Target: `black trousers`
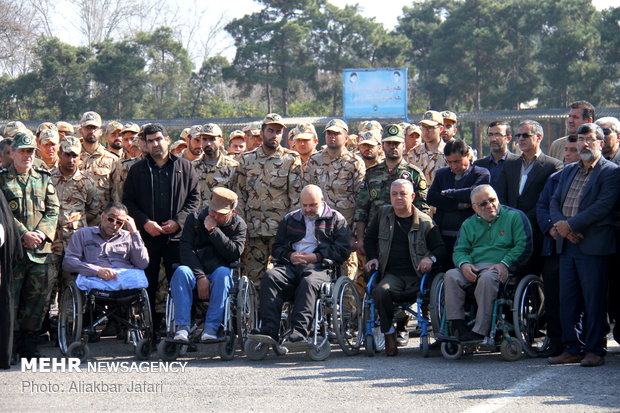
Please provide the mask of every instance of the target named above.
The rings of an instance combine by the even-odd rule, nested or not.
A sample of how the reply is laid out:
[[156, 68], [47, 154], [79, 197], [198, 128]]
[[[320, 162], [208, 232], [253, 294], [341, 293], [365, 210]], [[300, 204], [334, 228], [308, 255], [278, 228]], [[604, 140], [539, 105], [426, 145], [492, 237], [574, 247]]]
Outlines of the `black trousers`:
[[554, 253], [553, 255], [544, 257], [544, 263], [542, 273], [543, 284], [545, 300], [545, 312], [547, 320], [547, 334], [549, 338], [551, 346], [560, 346], [562, 339], [562, 330], [560, 316], [560, 282], [559, 255]]
[[164, 235], [157, 237], [145, 236], [143, 239], [149, 255], [149, 264], [145, 270], [146, 275], [149, 283], [147, 290], [149, 298], [151, 310], [151, 314], [153, 314], [154, 327], [158, 327], [157, 323], [162, 319], [155, 315], [156, 296], [159, 286], [159, 278], [160, 266], [163, 260], [163, 264], [168, 283], [170, 283], [174, 270], [179, 264], [180, 260], [179, 253], [179, 242], [170, 240], [169, 236]]
[[287, 265], [274, 267], [266, 272], [262, 277], [260, 291], [260, 315], [262, 328], [278, 332], [282, 308], [285, 301], [293, 300], [292, 317], [292, 329], [307, 337], [309, 333], [314, 314], [315, 305], [321, 284], [325, 282], [330, 282], [330, 276], [320, 263], [305, 266]]
[[373, 290], [373, 297], [375, 301], [375, 306], [379, 314], [381, 329], [382, 333], [387, 333], [391, 328], [393, 323], [394, 309], [394, 294], [406, 290], [415, 289], [419, 289], [421, 279], [417, 275], [399, 276], [394, 274], [386, 273], [378, 284]]

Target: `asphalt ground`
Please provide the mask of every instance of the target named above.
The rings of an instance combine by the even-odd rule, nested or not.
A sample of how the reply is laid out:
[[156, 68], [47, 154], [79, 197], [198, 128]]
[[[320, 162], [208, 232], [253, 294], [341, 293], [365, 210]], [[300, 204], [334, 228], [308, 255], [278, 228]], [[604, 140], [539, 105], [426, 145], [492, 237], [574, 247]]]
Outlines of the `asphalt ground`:
[[[36, 372], [22, 371], [20, 365], [0, 373], [0, 412], [43, 411], [68, 412], [129, 411], [169, 412], [192, 411], [225, 412], [415, 412], [491, 412], [495, 411], [544, 412], [579, 412], [620, 411], [620, 347], [614, 340], [609, 340], [609, 352], [604, 367], [584, 368], [577, 365], [550, 366], [545, 359], [524, 358], [515, 362], [504, 361], [499, 353], [475, 353], [453, 361], [444, 359], [438, 350], [432, 350], [430, 358], [421, 358], [418, 339], [413, 338], [397, 357], [386, 357], [383, 352], [371, 358], [363, 354], [348, 357], [334, 344], [329, 358], [321, 362], [310, 361], [304, 352], [277, 356], [272, 352], [263, 361], [250, 361], [239, 349], [231, 362], [218, 359], [216, 346], [201, 345], [197, 351], [176, 360], [187, 364], [184, 371], [170, 372], [129, 372], [87, 371], [88, 364], [81, 364], [81, 372]], [[91, 361], [118, 367], [123, 361], [128, 366], [138, 366], [131, 346], [113, 338], [104, 338], [101, 342], [90, 344]], [[51, 344], [40, 346], [44, 356], [60, 357], [60, 350]], [[151, 361], [159, 361], [154, 352]]]

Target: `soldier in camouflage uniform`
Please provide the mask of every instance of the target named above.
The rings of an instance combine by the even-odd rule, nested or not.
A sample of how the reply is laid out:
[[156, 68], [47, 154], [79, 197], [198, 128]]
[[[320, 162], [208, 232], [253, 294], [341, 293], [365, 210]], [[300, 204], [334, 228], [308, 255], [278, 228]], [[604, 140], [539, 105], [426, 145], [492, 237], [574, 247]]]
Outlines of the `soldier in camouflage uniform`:
[[298, 203], [301, 186], [301, 160], [296, 152], [284, 148], [280, 145], [284, 124], [282, 118], [276, 114], [268, 114], [264, 119], [261, 127], [262, 145], [254, 150], [244, 153], [236, 172], [235, 186], [239, 199], [237, 210], [248, 226], [248, 243], [244, 253], [243, 261], [247, 275], [258, 287], [263, 273], [270, 267], [271, 250], [280, 220]]
[[400, 178], [410, 180], [413, 184], [415, 192], [414, 205], [420, 210], [426, 213], [429, 209], [426, 202], [427, 184], [422, 171], [414, 165], [410, 164], [403, 158], [404, 144], [403, 130], [397, 125], [390, 125], [387, 129], [387, 133], [382, 142], [383, 149], [385, 156], [385, 161], [366, 170], [365, 177], [361, 184], [359, 194], [356, 202], [355, 213], [356, 230], [358, 243], [358, 252], [364, 255], [363, 240], [366, 225], [371, 222], [381, 206], [390, 203], [390, 186], [393, 181]]
[[71, 236], [77, 229], [93, 225], [99, 210], [99, 202], [93, 180], [82, 173], [78, 167], [80, 159], [81, 145], [79, 139], [72, 137], [67, 137], [60, 142], [59, 165], [50, 171], [60, 204], [56, 238], [52, 245], [54, 264], [48, 267], [55, 270], [61, 275], [59, 279], [59, 291], [63, 292], [72, 279], [70, 274], [65, 272], [59, 272], [65, 250]]
[[430, 187], [436, 172], [439, 168], [447, 166], [443, 152], [445, 144], [442, 140], [440, 135], [443, 130], [443, 118], [439, 112], [430, 110], [425, 113], [420, 123], [421, 127], [423, 143], [411, 149], [407, 155], [408, 162], [420, 168], [424, 173], [427, 182]]
[[310, 123], [305, 123], [296, 126], [295, 128], [291, 130], [292, 139], [294, 143], [295, 151], [300, 155], [302, 166], [302, 175], [305, 173], [310, 157], [317, 153], [316, 147], [318, 143], [318, 138], [315, 127]]
[[[122, 202], [124, 184], [130, 169], [133, 165], [142, 160], [144, 155], [142, 149], [143, 142], [138, 136], [132, 141], [131, 148], [131, 152], [141, 154], [134, 158], [121, 160], [115, 164], [111, 174], [112, 185], [111, 193], [111, 197], [114, 202]], [[128, 154], [128, 151], [124, 152]]]
[[229, 135], [227, 153], [236, 160], [239, 161], [241, 154], [245, 152], [246, 150], [245, 134], [240, 130], [233, 130]]
[[0, 170], [0, 188], [4, 194], [15, 219], [24, 249], [24, 256], [13, 270], [13, 293], [15, 313], [15, 322], [14, 329], [18, 332], [15, 336], [17, 340], [14, 351], [26, 358], [39, 357], [36, 340], [34, 333], [41, 328], [45, 313], [45, 307], [49, 298], [50, 288], [53, 281], [46, 278], [46, 266], [51, 260], [51, 246], [55, 236], [58, 218], [59, 202], [50, 174], [44, 170], [33, 166], [34, 153], [37, 148], [34, 137], [30, 134], [19, 133], [14, 136], [11, 155], [14, 163], [9, 168]]
[[230, 156], [226, 156], [221, 152], [224, 144], [220, 128], [213, 124], [207, 124], [202, 127], [202, 131], [200, 135], [202, 139], [202, 150], [203, 154], [202, 158], [193, 162], [192, 164], [198, 176], [201, 201], [201, 209], [208, 207], [208, 203], [211, 198], [212, 189], [216, 187], [224, 187], [232, 190], [234, 174], [239, 163]]
[[366, 169], [379, 164], [384, 160], [381, 145], [381, 133], [377, 130], [369, 130], [359, 134], [360, 141], [358, 145], [359, 154], [357, 156], [364, 161]]
[[[60, 140], [58, 131], [55, 125], [50, 123], [51, 126], [42, 130], [37, 134], [38, 152], [39, 159], [42, 160], [42, 165], [46, 170], [50, 170], [58, 165], [58, 152]], [[39, 128], [41, 128], [40, 124]]]
[[[347, 140], [348, 126], [345, 122], [339, 119], [333, 119], [327, 125], [325, 130], [326, 148], [311, 157], [308, 163], [308, 168], [303, 178], [303, 185], [314, 184], [321, 188], [325, 202], [328, 206], [342, 214], [345, 218], [350, 230], [352, 229], [355, 209], [355, 203], [359, 188], [365, 173], [365, 167], [362, 160], [346, 149], [345, 145]], [[351, 253], [345, 267], [347, 276], [353, 278], [357, 271], [357, 256]]]
[[[102, 133], [102, 123], [100, 115], [93, 111], [84, 113], [80, 123], [80, 133], [83, 138], [80, 169], [95, 182], [98, 194], [100, 211], [97, 215], [97, 220], [106, 205], [110, 202], [112, 194], [112, 185], [111, 174], [116, 165], [118, 158], [109, 152], [100, 144], [100, 140]], [[98, 221], [93, 224], [98, 224]]]

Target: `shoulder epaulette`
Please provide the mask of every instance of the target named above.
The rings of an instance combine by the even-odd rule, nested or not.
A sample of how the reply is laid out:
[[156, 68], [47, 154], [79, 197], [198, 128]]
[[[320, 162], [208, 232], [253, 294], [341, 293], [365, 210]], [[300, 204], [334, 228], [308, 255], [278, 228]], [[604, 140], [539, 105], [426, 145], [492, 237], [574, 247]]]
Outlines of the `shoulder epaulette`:
[[38, 172], [41, 173], [46, 174], [50, 176], [51, 176], [51, 172], [44, 168], [43, 168], [36, 166], [31, 167]]

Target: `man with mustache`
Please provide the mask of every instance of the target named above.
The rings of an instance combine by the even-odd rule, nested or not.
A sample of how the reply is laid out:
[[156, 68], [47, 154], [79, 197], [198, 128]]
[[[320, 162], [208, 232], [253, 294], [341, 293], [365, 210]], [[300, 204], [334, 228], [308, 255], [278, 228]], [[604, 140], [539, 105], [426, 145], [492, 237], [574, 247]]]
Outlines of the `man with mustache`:
[[[550, 211], [554, 231], [549, 233], [557, 240], [556, 248], [560, 256], [560, 316], [562, 328], [562, 341], [565, 351], [558, 356], [548, 358], [551, 364], [580, 363], [584, 368], [603, 365], [606, 352], [606, 328], [608, 279], [607, 272], [609, 256], [616, 251], [612, 212], [620, 190], [620, 168], [602, 156], [604, 133], [598, 125], [586, 122], [577, 129], [577, 138], [581, 161], [567, 165], [561, 173], [557, 188], [551, 200]], [[574, 326], [580, 319], [583, 311], [585, 317], [581, 342], [577, 336]]]

